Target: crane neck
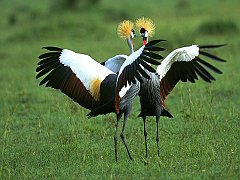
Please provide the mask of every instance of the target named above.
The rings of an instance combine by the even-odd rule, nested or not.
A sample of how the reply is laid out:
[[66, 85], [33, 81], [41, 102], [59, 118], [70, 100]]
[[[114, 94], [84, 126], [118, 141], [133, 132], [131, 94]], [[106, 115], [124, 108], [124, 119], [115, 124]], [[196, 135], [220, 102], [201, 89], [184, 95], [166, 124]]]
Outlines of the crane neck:
[[[143, 37], [143, 45], [146, 45], [148, 42], [148, 37]], [[151, 66], [151, 63], [145, 62], [150, 66]]]
[[127, 43], [129, 47], [130, 51], [130, 53], [131, 55], [134, 51], [134, 45], [132, 39], [133, 38], [127, 38]]

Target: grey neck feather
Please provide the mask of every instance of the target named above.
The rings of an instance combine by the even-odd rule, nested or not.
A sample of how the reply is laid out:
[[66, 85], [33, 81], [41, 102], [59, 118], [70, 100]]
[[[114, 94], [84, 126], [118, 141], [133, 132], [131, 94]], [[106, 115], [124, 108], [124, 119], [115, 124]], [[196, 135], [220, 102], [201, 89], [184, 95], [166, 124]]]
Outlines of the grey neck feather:
[[130, 51], [130, 55], [131, 54], [134, 52], [134, 48], [132, 43], [132, 39], [131, 38], [127, 38], [127, 43], [129, 47]]

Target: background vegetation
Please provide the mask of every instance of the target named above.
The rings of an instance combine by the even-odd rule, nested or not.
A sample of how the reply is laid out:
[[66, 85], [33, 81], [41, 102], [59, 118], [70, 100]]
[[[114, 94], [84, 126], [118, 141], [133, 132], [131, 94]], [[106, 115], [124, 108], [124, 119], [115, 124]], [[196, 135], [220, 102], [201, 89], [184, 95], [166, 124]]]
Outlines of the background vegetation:
[[[0, 179], [13, 179], [52, 178], [71, 179], [75, 178], [90, 179], [157, 179], [161, 178], [172, 179], [184, 178], [191, 179], [240, 179], [239, 166], [240, 162], [239, 153], [240, 86], [239, 75], [240, 62], [239, 9], [240, 4], [238, 0], [191, 0], [181, 0], [177, 1], [159, 0], [144, 1], [140, 0], [123, 0], [119, 1], [103, 0], [36, 1], [0, 0], [0, 85]], [[114, 114], [90, 119], [86, 118], [87, 111], [58, 91], [38, 86], [39, 80], [35, 79], [35, 71], [39, 53], [43, 53], [42, 46], [50, 45], [62, 47], [90, 55], [98, 61], [102, 61], [116, 54], [129, 53], [125, 42], [117, 37], [116, 30], [117, 24], [126, 19], [134, 20], [142, 15], [153, 19], [156, 25], [156, 33], [154, 38], [160, 38], [168, 40], [163, 44], [167, 49], [164, 56], [175, 48], [193, 44], [218, 44], [225, 43], [229, 45], [214, 52], [227, 60], [227, 63], [215, 63], [224, 73], [217, 77], [217, 81], [211, 84], [207, 84], [201, 80], [194, 84], [179, 83], [167, 100], [167, 106], [173, 115], [174, 119], [161, 118], [160, 131], [161, 156], [157, 157], [157, 150], [155, 142], [156, 127], [154, 118], [148, 118], [147, 127], [149, 134], [148, 140], [149, 146], [149, 158], [145, 161], [144, 154], [144, 148], [143, 127], [141, 119], [136, 118], [139, 112], [139, 103], [137, 98], [134, 102], [134, 107], [126, 128], [126, 136], [134, 161], [128, 159], [123, 143], [119, 141], [119, 162], [115, 163], [113, 140], [115, 121]], [[141, 39], [136, 39], [135, 46], [140, 47]]]

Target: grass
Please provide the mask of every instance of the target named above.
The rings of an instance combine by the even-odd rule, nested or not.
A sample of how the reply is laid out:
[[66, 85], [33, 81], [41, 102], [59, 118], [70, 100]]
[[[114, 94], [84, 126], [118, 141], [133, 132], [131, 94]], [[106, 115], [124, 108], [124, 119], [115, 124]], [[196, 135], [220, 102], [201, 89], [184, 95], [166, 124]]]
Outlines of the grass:
[[[222, 0], [202, 1], [159, 1], [155, 0], [147, 3], [143, 1], [121, 1], [113, 3], [109, 0], [102, 0], [97, 6], [81, 8], [74, 10], [55, 9], [51, 2], [45, 0], [40, 2], [30, 1], [2, 0], [0, 4], [2, 8], [0, 25], [1, 29], [0, 42], [0, 81], [1, 85], [0, 94], [0, 179], [30, 179], [34, 178], [73, 179], [77, 178], [86, 179], [181, 179], [239, 179], [240, 175], [239, 141], [240, 99], [239, 71], [240, 63], [238, 59], [240, 46], [238, 1], [234, 0], [230, 2]], [[148, 118], [147, 122], [149, 151], [149, 158], [145, 160], [144, 151], [143, 125], [141, 119], [136, 118], [139, 112], [138, 97], [134, 102], [133, 110], [127, 124], [126, 136], [134, 161], [128, 159], [123, 143], [119, 141], [119, 162], [115, 163], [113, 139], [115, 120], [114, 114], [90, 119], [86, 118], [87, 111], [76, 104], [58, 91], [38, 86], [39, 81], [35, 79], [35, 71], [38, 55], [44, 51], [39, 48], [48, 45], [53, 45], [71, 49], [83, 53], [89, 54], [98, 61], [102, 61], [116, 54], [129, 53], [126, 43], [118, 38], [115, 31], [118, 23], [125, 19], [133, 20], [144, 15], [151, 18], [156, 24], [156, 33], [155, 38], [161, 38], [169, 40], [163, 45], [169, 50], [163, 53], [164, 57], [174, 48], [193, 44], [228, 43], [227, 47], [214, 51], [220, 56], [228, 60], [226, 64], [215, 63], [224, 73], [217, 77], [217, 81], [211, 84], [206, 84], [201, 80], [195, 84], [189, 84], [179, 83], [167, 100], [167, 105], [174, 118], [170, 120], [166, 118], [161, 118], [160, 127], [160, 134], [161, 156], [157, 157], [157, 150], [155, 140], [156, 126], [154, 118]], [[200, 31], [203, 27], [217, 30], [208, 22], [216, 22], [217, 26], [222, 22], [226, 22], [220, 32]], [[136, 47], [140, 46], [140, 39], [136, 39]], [[234, 27], [233, 31], [229, 30]]]

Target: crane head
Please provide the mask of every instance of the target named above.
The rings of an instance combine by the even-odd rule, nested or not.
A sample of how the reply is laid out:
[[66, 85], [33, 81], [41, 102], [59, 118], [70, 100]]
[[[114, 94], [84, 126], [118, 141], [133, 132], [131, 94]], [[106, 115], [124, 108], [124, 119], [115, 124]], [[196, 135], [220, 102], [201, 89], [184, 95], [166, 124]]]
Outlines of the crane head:
[[128, 20], [124, 20], [123, 22], [118, 25], [117, 32], [119, 36], [120, 37], [127, 40], [127, 43], [130, 49], [130, 53], [133, 53], [134, 51], [134, 44], [132, 39], [136, 36], [134, 29], [133, 30], [134, 23]]
[[143, 45], [145, 45], [147, 43], [148, 39], [148, 37], [152, 37], [154, 35], [155, 27], [155, 26], [152, 20], [151, 19], [142, 17], [142, 18], [137, 19], [135, 24], [136, 24], [137, 27], [139, 31], [141, 36], [143, 39]]
[[125, 20], [119, 24], [117, 30], [117, 32], [119, 36], [120, 37], [124, 39], [133, 39], [135, 36], [135, 32], [133, 28], [134, 24], [134, 23], [128, 20]]

